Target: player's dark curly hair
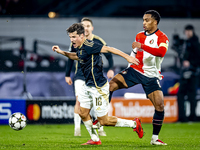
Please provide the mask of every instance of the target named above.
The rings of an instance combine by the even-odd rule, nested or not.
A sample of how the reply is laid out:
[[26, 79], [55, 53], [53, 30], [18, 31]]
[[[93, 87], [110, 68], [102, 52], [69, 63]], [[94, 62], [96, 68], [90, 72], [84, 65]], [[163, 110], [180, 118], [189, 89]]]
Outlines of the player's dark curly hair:
[[68, 35], [69, 33], [73, 33], [73, 32], [77, 31], [78, 36], [79, 35], [84, 34], [85, 30], [84, 32], [84, 28], [82, 24], [83, 23], [76, 23], [72, 24], [67, 30]]
[[155, 19], [157, 22], [158, 25], [160, 21], [160, 17], [161, 18], [159, 13], [155, 10], [149, 10], [144, 13], [145, 14], [151, 14], [151, 17]]

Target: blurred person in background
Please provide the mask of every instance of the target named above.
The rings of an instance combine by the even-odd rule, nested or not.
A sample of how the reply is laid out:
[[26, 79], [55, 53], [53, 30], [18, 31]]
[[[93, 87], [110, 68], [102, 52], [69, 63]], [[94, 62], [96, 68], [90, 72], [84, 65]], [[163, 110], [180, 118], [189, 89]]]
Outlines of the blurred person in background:
[[200, 66], [200, 47], [199, 40], [197, 36], [194, 31], [194, 27], [191, 25], [187, 25], [184, 30], [184, 33], [187, 39], [186, 39], [183, 47], [182, 54], [180, 55], [182, 62], [182, 64], [180, 82], [179, 90], [177, 95], [179, 111], [179, 121], [182, 122], [187, 122], [188, 120], [186, 117], [186, 113], [184, 105], [185, 99], [184, 99], [187, 94], [187, 98], [190, 103], [190, 112], [189, 121], [197, 121], [197, 120], [195, 112], [197, 103], [196, 98], [196, 94], [198, 83], [198, 76], [199, 72], [198, 69]]
[[[74, 110], [74, 122], [75, 126], [74, 131], [74, 136], [81, 136], [80, 123], [81, 125], [81, 119], [79, 115], [80, 103], [78, 100], [78, 96], [80, 93], [82, 87], [83, 89], [83, 86], [80, 86], [85, 84], [85, 79], [83, 73], [81, 69], [80, 63], [78, 60], [76, 63], [76, 67], [74, 79], [74, 83], [76, 99], [76, 102]], [[83, 25], [85, 29], [85, 34], [86, 38], [100, 44], [105, 45], [106, 45], [106, 43], [103, 39], [96, 35], [95, 35], [92, 33], [93, 29], [94, 29], [92, 20], [89, 18], [83, 17], [85, 18], [82, 18], [81, 22]], [[114, 74], [114, 72], [112, 69], [113, 65], [113, 61], [112, 54], [110, 53], [104, 53], [105, 56], [108, 61], [109, 65], [107, 75], [108, 78], [113, 78]], [[72, 78], [71, 80], [70, 74], [73, 64], [74, 60], [68, 59], [67, 67], [66, 70], [65, 81], [70, 85], [72, 85]], [[106, 134], [104, 130], [102, 125], [100, 129], [98, 129], [99, 136], [106, 136]], [[69, 51], [74, 52], [76, 52], [76, 49], [71, 44]], [[92, 116], [96, 119], [97, 119], [96, 114], [95, 116], [94, 111], [92, 111]]]

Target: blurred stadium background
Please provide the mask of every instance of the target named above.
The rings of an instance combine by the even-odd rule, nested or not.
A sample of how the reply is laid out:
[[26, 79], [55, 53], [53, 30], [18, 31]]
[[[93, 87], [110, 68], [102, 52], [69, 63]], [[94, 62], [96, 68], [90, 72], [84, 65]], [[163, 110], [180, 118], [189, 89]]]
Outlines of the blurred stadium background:
[[[181, 39], [185, 38], [183, 32], [185, 25], [190, 24], [194, 25], [196, 33], [200, 37], [200, 1], [196, 0], [171, 0], [165, 1], [149, 0], [97, 0], [93, 1], [87, 0], [62, 0], [58, 1], [54, 0], [1, 0], [0, 3], [0, 124], [7, 124], [8, 117], [14, 112], [19, 111], [28, 116], [29, 123], [73, 123], [73, 109], [75, 101], [73, 86], [70, 86], [64, 81], [67, 58], [52, 52], [51, 47], [55, 44], [60, 45], [62, 49], [68, 50], [70, 43], [66, 30], [72, 23], [79, 22], [82, 17], [89, 17], [93, 20], [94, 26], [94, 34], [98, 35], [104, 39], [108, 45], [119, 49], [129, 54], [131, 50], [131, 44], [134, 40], [136, 34], [142, 30], [142, 18], [143, 14], [146, 10], [153, 9], [157, 10], [160, 14], [162, 18], [159, 27], [168, 37], [170, 41], [170, 45], [162, 66], [162, 74], [165, 76], [161, 83], [166, 100], [167, 117], [166, 122], [177, 122], [177, 108], [176, 95], [172, 95], [168, 92], [170, 87], [173, 87], [178, 81], [180, 77], [179, 72], [179, 67], [177, 50], [174, 47], [174, 38], [177, 34]], [[151, 118], [154, 110], [144, 97], [144, 92], [141, 86], [139, 85], [132, 88], [120, 90], [112, 95], [115, 97], [111, 106], [110, 113], [116, 115], [115, 111], [119, 111], [118, 116], [126, 118], [141, 117], [147, 122], [151, 122]], [[127, 67], [127, 62], [122, 58], [113, 55], [114, 63], [114, 71], [117, 73]], [[200, 102], [197, 104], [196, 115], [200, 118]], [[124, 100], [124, 93], [129, 93], [130, 98], [138, 98], [132, 99]], [[105, 72], [106, 72], [108, 64], [104, 57]], [[186, 102], [187, 112], [187, 117], [189, 114], [189, 103]], [[131, 109], [136, 109], [135, 116], [131, 116], [132, 112]], [[197, 96], [197, 100], [200, 100], [200, 89]], [[119, 101], [124, 103], [123, 107], [118, 103]], [[132, 93], [141, 93], [133, 96]], [[130, 111], [124, 111], [127, 107]], [[151, 107], [148, 111], [147, 106]], [[175, 96], [170, 98], [166, 96]]]

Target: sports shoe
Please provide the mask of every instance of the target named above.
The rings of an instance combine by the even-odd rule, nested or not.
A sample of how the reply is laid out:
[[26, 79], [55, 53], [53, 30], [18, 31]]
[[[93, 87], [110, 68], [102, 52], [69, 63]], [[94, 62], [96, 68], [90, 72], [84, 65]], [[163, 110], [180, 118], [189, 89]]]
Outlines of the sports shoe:
[[81, 132], [80, 128], [76, 128], [74, 131], [74, 136], [81, 136]]
[[98, 135], [101, 136], [107, 136], [105, 131], [103, 130], [98, 130]]
[[155, 140], [151, 139], [151, 140], [150, 144], [153, 145], [167, 145], [167, 143], [165, 143], [159, 139]]
[[138, 138], [142, 138], [144, 134], [143, 129], [141, 125], [141, 122], [139, 118], [136, 118], [132, 120], [136, 122], [136, 128], [133, 129], [134, 132], [135, 130], [138, 135], [140, 137]]
[[96, 129], [100, 129], [101, 125], [99, 121], [97, 120], [96, 119], [93, 123], [92, 128]]
[[102, 144], [100, 138], [99, 141], [94, 141], [91, 139], [87, 142], [80, 145], [101, 145]]

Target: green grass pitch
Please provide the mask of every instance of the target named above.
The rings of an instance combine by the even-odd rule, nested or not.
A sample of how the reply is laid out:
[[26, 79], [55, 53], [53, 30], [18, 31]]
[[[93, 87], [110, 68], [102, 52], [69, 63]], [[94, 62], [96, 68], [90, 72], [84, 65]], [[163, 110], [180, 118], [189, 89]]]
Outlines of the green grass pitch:
[[159, 138], [168, 144], [167, 146], [154, 146], [150, 145], [151, 136], [152, 130], [152, 124], [142, 124], [146, 135], [141, 139], [139, 139], [136, 133], [129, 128], [111, 127], [104, 127], [107, 134], [107, 137], [100, 137], [103, 144], [98, 146], [94, 145], [87, 145], [85, 146], [79, 145], [88, 141], [90, 138], [83, 124], [81, 127], [82, 131], [82, 137], [74, 137], [73, 134], [74, 129], [74, 125], [63, 124], [49, 125], [27, 125], [23, 130], [19, 131], [15, 131], [11, 129], [8, 125], [4, 125], [0, 126], [0, 149], [12, 150], [25, 149], [30, 150], [34, 149], [35, 150], [76, 150], [81, 149], [85, 150], [89, 149], [106, 150], [131, 150], [136, 149], [155, 150], [159, 149], [160, 150], [164, 149], [167, 150], [186, 150], [184, 149], [193, 150], [200, 150], [200, 123], [176, 123], [172, 124], [163, 124], [163, 127], [159, 136]]

